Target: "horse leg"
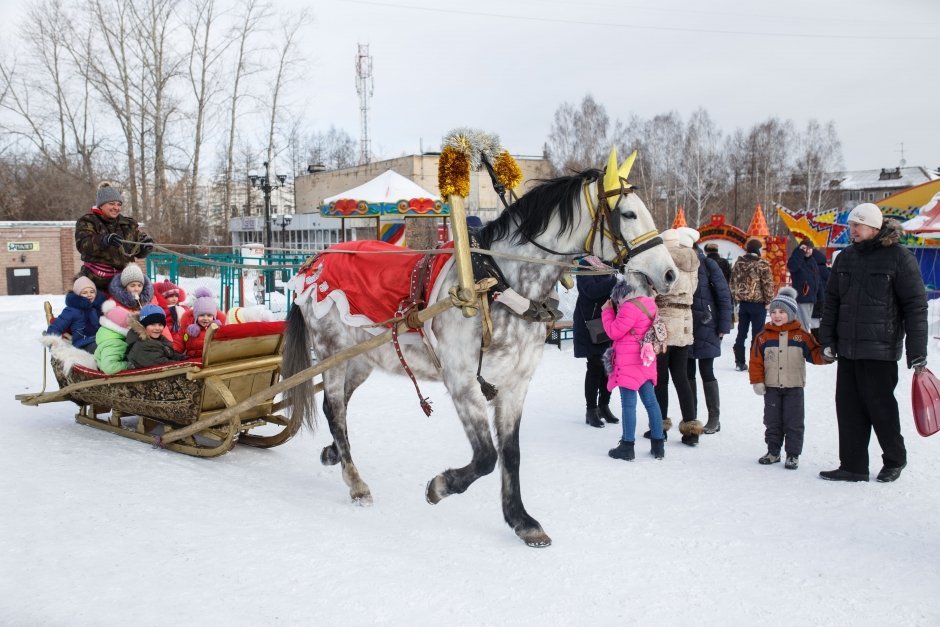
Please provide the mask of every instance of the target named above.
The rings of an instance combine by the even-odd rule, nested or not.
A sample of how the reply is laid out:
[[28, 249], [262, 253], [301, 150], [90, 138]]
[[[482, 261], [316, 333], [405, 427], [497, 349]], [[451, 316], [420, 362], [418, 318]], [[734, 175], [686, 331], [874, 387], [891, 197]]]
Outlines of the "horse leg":
[[[347, 369], [344, 390], [345, 406], [348, 407], [349, 401], [353, 393], [368, 377], [373, 369], [365, 363], [360, 364], [354, 363], [359, 360], [351, 360], [347, 365]], [[321, 464], [326, 465], [334, 465], [340, 462], [340, 454], [334, 442], [323, 448], [320, 456]], [[332, 409], [325, 395], [322, 407], [328, 421], [331, 420]]]
[[495, 422], [501, 467], [501, 485], [503, 514], [506, 522], [527, 545], [533, 547], [546, 547], [551, 545], [551, 540], [536, 520], [527, 513], [522, 502], [519, 475], [520, 457], [519, 428], [524, 397], [519, 399], [503, 386], [497, 399]]
[[[372, 496], [366, 483], [360, 478], [357, 468], [352, 460], [346, 425], [346, 396], [345, 391], [346, 369], [335, 368], [324, 372], [324, 385], [325, 411], [329, 427], [334, 440], [331, 447], [335, 447], [336, 452], [342, 465], [342, 472], [343, 478], [350, 490], [350, 496], [353, 503], [365, 506], [372, 504]], [[324, 458], [325, 451], [321, 455], [321, 462]]]
[[472, 458], [469, 464], [461, 468], [447, 470], [436, 476], [426, 485], [426, 500], [434, 505], [448, 495], [462, 493], [478, 478], [492, 472], [496, 464], [498, 456], [492, 439], [487, 417], [486, 402], [475, 382], [470, 385], [466, 385], [458, 389], [448, 388], [472, 448]]

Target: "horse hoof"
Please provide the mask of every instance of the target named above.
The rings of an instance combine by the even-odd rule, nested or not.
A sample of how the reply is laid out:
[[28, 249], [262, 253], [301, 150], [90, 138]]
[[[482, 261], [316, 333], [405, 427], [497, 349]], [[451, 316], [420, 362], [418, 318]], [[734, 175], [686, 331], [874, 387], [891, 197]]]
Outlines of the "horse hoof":
[[356, 495], [351, 495], [351, 500], [353, 504], [362, 507], [371, 507], [373, 504], [373, 499], [371, 493], [366, 493], [362, 494]]
[[426, 499], [428, 503], [433, 505], [438, 503], [447, 495], [445, 482], [441, 476], [438, 476], [429, 481], [426, 487]]
[[550, 546], [552, 542], [549, 536], [543, 531], [539, 529], [525, 534], [520, 533], [519, 537], [524, 541], [527, 546], [535, 548], [544, 548]]
[[328, 446], [323, 448], [320, 457], [321, 464], [327, 466], [335, 465], [340, 462], [339, 454], [334, 443]]

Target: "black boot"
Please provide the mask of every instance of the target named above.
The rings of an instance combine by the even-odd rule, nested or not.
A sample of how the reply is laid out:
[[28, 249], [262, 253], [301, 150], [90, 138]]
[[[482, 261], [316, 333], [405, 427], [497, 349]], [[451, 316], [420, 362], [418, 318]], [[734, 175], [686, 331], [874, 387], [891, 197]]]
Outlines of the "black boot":
[[620, 440], [616, 448], [609, 450], [608, 454], [611, 458], [620, 459], [628, 461], [633, 461], [635, 458], [634, 442], [629, 442], [622, 440]]
[[598, 408], [588, 408], [586, 412], [585, 420], [587, 425], [598, 428], [603, 428], [605, 425], [603, 421], [600, 417]]
[[738, 371], [743, 371], [748, 370], [745, 361], [745, 352], [743, 347], [734, 346], [733, 351], [735, 359], [736, 369]]
[[664, 458], [664, 446], [665, 440], [651, 439], [651, 453], [654, 458], [660, 460]]
[[[668, 430], [672, 427], [672, 422], [670, 418], [663, 418], [663, 440], [666, 441], [668, 440]], [[651, 430], [644, 431], [643, 437], [647, 439], [651, 439]]]
[[618, 424], [621, 420], [612, 413], [608, 405], [602, 405], [598, 407], [598, 415], [609, 424]]
[[711, 381], [703, 382], [704, 393], [708, 414], [708, 420], [704, 428], [704, 434], [713, 434], [720, 431], [720, 422], [719, 420], [720, 412], [719, 389], [717, 380]]

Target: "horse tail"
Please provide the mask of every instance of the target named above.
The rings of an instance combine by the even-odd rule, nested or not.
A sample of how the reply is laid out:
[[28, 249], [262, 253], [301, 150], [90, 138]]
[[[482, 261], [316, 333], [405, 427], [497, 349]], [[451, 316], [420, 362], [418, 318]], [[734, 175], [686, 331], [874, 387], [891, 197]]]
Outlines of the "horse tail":
[[[283, 378], [287, 378], [310, 367], [311, 367], [311, 355], [306, 323], [299, 306], [294, 306], [287, 318], [281, 369]], [[316, 415], [316, 409], [314, 385], [312, 377], [284, 392], [284, 397], [288, 402], [291, 409], [291, 416], [302, 418], [311, 429], [315, 429]]]

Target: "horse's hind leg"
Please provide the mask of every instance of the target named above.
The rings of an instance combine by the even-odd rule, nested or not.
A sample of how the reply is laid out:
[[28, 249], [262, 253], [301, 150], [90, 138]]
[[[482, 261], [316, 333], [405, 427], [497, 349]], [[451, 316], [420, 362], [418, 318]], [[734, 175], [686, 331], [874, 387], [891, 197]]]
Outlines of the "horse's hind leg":
[[496, 427], [501, 467], [501, 488], [504, 519], [522, 540], [530, 547], [548, 547], [551, 543], [551, 539], [544, 531], [538, 521], [528, 514], [522, 502], [519, 475], [520, 457], [519, 434], [522, 406], [524, 398], [510, 390], [501, 387], [496, 404]]
[[[351, 500], [359, 505], [372, 505], [372, 497], [367, 484], [360, 478], [357, 468], [352, 460], [346, 425], [347, 373], [353, 378], [349, 382], [355, 382], [357, 375], [362, 376], [357, 385], [366, 377], [361, 374], [349, 372], [354, 367], [351, 361], [346, 368], [334, 368], [324, 372], [324, 391], [326, 415], [330, 431], [334, 439], [332, 446], [342, 465], [343, 479], [349, 487]], [[325, 448], [320, 460], [328, 455]]]
[[463, 385], [459, 390], [447, 385], [472, 448], [472, 458], [469, 464], [461, 468], [446, 470], [432, 479], [426, 487], [426, 498], [429, 503], [435, 504], [450, 494], [463, 493], [476, 479], [493, 471], [498, 457], [492, 438], [487, 418], [486, 403], [474, 380], [472, 383]]
[[[344, 387], [344, 405], [348, 408], [349, 401], [353, 393], [367, 378], [371, 372], [372, 368], [363, 363], [358, 365], [355, 360], [348, 362]], [[320, 457], [322, 465], [335, 465], [341, 461], [338, 449], [334, 442], [323, 448]], [[322, 408], [328, 422], [332, 419], [332, 408], [325, 394]]]

